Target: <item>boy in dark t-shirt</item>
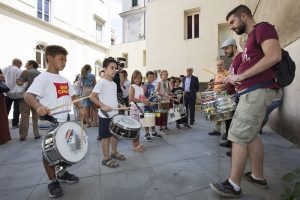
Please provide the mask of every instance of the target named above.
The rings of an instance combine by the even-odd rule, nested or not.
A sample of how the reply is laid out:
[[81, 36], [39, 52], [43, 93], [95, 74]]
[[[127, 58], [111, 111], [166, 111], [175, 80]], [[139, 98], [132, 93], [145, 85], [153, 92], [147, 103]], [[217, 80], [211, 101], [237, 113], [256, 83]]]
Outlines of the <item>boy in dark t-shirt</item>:
[[185, 127], [190, 128], [192, 127], [188, 125], [188, 121], [186, 116], [186, 112], [183, 100], [184, 92], [182, 87], [180, 87], [181, 82], [180, 78], [174, 78], [173, 80], [173, 84], [174, 86], [171, 92], [174, 96], [173, 98], [174, 102], [174, 105], [175, 109], [179, 109], [180, 113], [182, 117], [181, 119], [177, 120], [176, 121], [176, 127], [179, 129], [181, 129], [180, 124], [184, 124]]

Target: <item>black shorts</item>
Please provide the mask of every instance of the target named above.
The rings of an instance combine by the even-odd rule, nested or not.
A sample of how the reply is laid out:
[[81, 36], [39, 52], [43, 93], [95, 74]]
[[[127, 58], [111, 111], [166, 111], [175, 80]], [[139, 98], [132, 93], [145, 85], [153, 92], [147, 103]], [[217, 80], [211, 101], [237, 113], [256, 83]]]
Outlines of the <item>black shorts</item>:
[[110, 138], [112, 135], [109, 129], [109, 125], [111, 120], [110, 118], [103, 118], [99, 117], [99, 133], [98, 131], [99, 137], [104, 139], [106, 138]]

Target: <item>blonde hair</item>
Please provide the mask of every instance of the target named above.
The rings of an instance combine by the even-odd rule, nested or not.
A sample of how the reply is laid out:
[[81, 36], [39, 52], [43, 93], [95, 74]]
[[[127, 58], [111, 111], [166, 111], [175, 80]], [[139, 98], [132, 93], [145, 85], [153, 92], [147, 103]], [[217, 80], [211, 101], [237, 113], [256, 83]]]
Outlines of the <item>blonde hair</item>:
[[161, 78], [163, 73], [166, 73], [168, 76], [168, 71], [166, 70], [162, 70], [160, 73], [160, 78]]

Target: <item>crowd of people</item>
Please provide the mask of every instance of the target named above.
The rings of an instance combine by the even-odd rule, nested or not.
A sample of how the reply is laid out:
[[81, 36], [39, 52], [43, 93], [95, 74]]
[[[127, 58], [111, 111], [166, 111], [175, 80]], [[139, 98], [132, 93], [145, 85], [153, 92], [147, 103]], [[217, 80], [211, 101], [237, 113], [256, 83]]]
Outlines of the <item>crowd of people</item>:
[[[193, 67], [186, 67], [187, 76], [169, 77], [167, 70], [149, 71], [145, 74], [145, 82], [141, 71], [135, 70], [131, 76], [131, 80], [128, 80], [128, 73], [116, 59], [109, 57], [103, 61], [103, 70], [99, 71], [100, 80], [96, 80], [90, 65], [84, 65], [72, 84], [69, 80], [58, 73], [64, 69], [68, 52], [64, 47], [53, 45], [48, 45], [45, 51], [46, 61], [48, 65], [47, 71], [41, 73], [37, 70], [38, 64], [31, 59], [26, 63], [25, 70], [21, 72], [22, 60], [13, 58], [12, 65], [0, 70], [0, 81], [4, 82], [13, 92], [16, 87], [21, 87], [19, 99], [12, 95], [0, 93], [0, 107], [4, 112], [0, 112], [0, 121], [2, 129], [0, 136], [0, 144], [4, 144], [11, 139], [9, 131], [8, 114], [13, 103], [13, 111], [12, 128], [19, 128], [20, 140], [25, 141], [28, 134], [30, 111], [32, 115], [33, 134], [35, 139], [40, 139], [40, 134], [38, 128], [38, 116], [52, 115], [59, 122], [66, 122], [69, 118], [69, 110], [59, 109], [53, 113], [50, 109], [58, 105], [77, 100], [83, 97], [89, 97], [74, 104], [74, 114], [75, 120], [82, 120], [86, 128], [93, 126], [98, 126], [98, 140], [100, 141], [103, 155], [102, 165], [113, 168], [118, 167], [120, 161], [126, 160], [126, 156], [118, 151], [118, 140], [109, 130], [110, 118], [117, 114], [128, 115], [139, 122], [145, 113], [159, 113], [164, 118], [155, 125], [144, 127], [145, 133], [143, 137], [146, 142], [150, 142], [155, 139], [164, 139], [163, 135], [173, 132], [168, 126], [168, 112], [173, 108], [183, 109], [184, 116], [176, 121], [176, 128], [181, 130], [182, 126], [189, 130], [195, 123], [195, 107], [199, 85], [199, 80], [193, 73]], [[227, 71], [223, 60], [216, 61], [217, 73], [213, 79], [209, 82], [208, 91], [212, 90], [220, 93], [225, 91], [230, 95], [242, 92], [246, 95], [239, 95], [236, 110], [232, 119], [224, 120], [226, 129], [221, 146], [233, 148], [227, 155], [232, 157], [231, 175], [225, 182], [210, 184], [211, 188], [221, 196], [234, 197], [241, 197], [241, 177], [266, 189], [268, 184], [263, 173], [263, 146], [259, 134], [268, 119], [270, 112], [281, 104], [282, 98], [278, 93], [279, 86], [274, 81], [274, 74], [270, 68], [281, 59], [281, 51], [276, 30], [273, 26], [267, 23], [256, 23], [248, 7], [240, 5], [227, 14], [226, 18], [231, 29], [239, 35], [248, 33], [248, 38], [243, 53], [238, 51], [235, 39], [227, 39], [221, 47], [227, 56], [232, 58], [232, 65]], [[44, 167], [49, 179], [48, 189], [50, 197], [59, 197], [63, 194], [59, 181], [74, 183], [80, 181], [77, 176], [68, 172], [65, 165], [57, 172], [55, 166], [43, 158]], [[132, 140], [132, 150], [142, 153], [146, 150], [138, 137]], [[209, 135], [221, 135], [221, 128], [222, 122], [217, 121], [213, 130]], [[252, 171], [244, 173], [245, 166], [248, 158], [250, 158]], [[267, 81], [271, 84], [258, 85]]]

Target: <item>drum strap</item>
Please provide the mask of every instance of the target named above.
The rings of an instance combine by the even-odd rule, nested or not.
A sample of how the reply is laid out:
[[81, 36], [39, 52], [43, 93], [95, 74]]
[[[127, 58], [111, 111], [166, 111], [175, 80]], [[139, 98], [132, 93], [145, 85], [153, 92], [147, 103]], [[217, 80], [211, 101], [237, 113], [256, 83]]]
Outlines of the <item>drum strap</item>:
[[239, 93], [237, 93], [234, 95], [238, 98], [242, 95], [246, 94], [253, 91], [257, 89], [264, 88], [268, 86], [273, 84], [274, 82], [273, 80], [269, 80], [269, 81], [262, 82], [254, 85]]
[[144, 113], [135, 101], [134, 103], [139, 110], [142, 114], [143, 115], [139, 117], [144, 118]]
[[42, 120], [48, 121], [52, 123], [53, 124], [57, 124], [58, 123], [57, 119], [52, 116], [48, 115], [44, 115], [46, 116], [40, 116], [39, 119]]
[[110, 119], [110, 117], [107, 112], [102, 109], [99, 110], [102, 112], [104, 116]]

